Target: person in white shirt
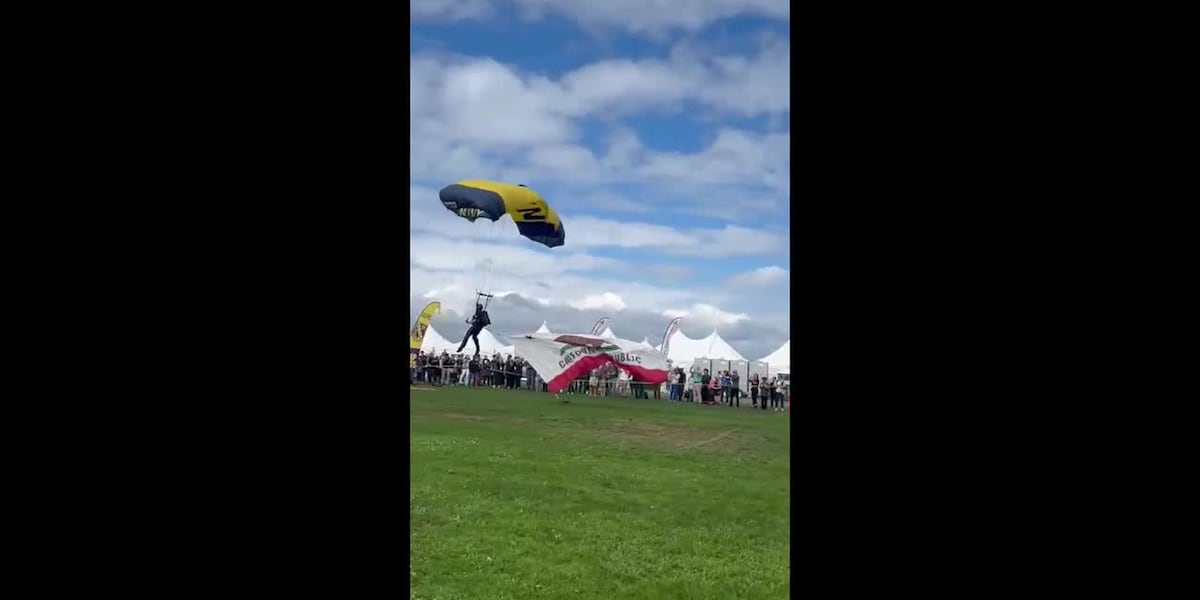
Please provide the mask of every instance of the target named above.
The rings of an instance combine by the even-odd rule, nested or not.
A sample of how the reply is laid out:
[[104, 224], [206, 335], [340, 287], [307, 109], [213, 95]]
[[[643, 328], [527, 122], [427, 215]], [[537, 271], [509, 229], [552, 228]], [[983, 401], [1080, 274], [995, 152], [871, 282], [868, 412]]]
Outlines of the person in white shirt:
[[617, 386], [617, 392], [620, 396], [625, 397], [628, 395], [629, 381], [629, 374], [623, 369], [618, 369]]

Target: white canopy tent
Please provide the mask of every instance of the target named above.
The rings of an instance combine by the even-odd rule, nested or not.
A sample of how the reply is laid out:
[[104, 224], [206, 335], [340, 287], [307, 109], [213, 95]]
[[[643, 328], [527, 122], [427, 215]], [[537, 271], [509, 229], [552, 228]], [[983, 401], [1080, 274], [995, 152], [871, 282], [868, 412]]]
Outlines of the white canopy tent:
[[[458, 347], [459, 342], [448, 340], [433, 328], [428, 326], [420, 349], [427, 354], [434, 352], [440, 353], [444, 351], [454, 354]], [[498, 352], [502, 355], [512, 355], [514, 351], [514, 345], [505, 346], [487, 329], [483, 329], [479, 335], [480, 352], [481, 356], [490, 356]], [[464, 354], [474, 354], [474, 344], [472, 340], [468, 340], [463, 350]]]
[[703, 344], [705, 344], [703, 356], [714, 359], [736, 360], [745, 361], [746, 359], [723, 339], [715, 329], [712, 334], [700, 341]]
[[[671, 337], [669, 357], [674, 366], [688, 368], [696, 358], [719, 360], [742, 361], [747, 360], [715, 330], [704, 338], [694, 339], [687, 336], [679, 329]], [[771, 374], [778, 372], [790, 373], [790, 339], [774, 352], [760, 360], [769, 364]], [[512, 354], [516, 351], [513, 345], [505, 345], [486, 328], [479, 334], [481, 354]], [[439, 352], [444, 349], [452, 352], [457, 348], [458, 342], [446, 339], [430, 326], [422, 345], [422, 350], [428, 352], [435, 349]], [[661, 350], [660, 345], [652, 345], [647, 337], [637, 344], [641, 348]], [[611, 327], [607, 326], [600, 336], [609, 339], [618, 339]], [[544, 320], [535, 333], [553, 333]], [[473, 344], [468, 341], [465, 353], [473, 353]]]
[[746, 359], [723, 339], [715, 329], [708, 337], [700, 339], [693, 339], [683, 334], [681, 330], [677, 330], [671, 338], [668, 357], [676, 367], [688, 368], [696, 358], [732, 360], [746, 361]]
[[780, 373], [790, 374], [790, 339], [778, 349], [760, 360], [768, 363], [771, 373], [781, 372]]
[[431, 325], [426, 330], [420, 349], [427, 354], [436, 352], [441, 353], [442, 351], [453, 352], [456, 348], [458, 344], [451, 342], [438, 333]]
[[[514, 346], [504, 346], [489, 330], [485, 328], [479, 334], [480, 354], [489, 356], [497, 353], [502, 354], [512, 354], [514, 350]], [[467, 345], [464, 349], [464, 352], [473, 352], [474, 344], [473, 340], [468, 340]]]
[[[669, 340], [668, 358], [674, 366], [687, 368], [698, 355], [698, 341], [688, 337], [680, 330], [676, 330]], [[661, 345], [655, 348], [661, 352], [662, 350]]]

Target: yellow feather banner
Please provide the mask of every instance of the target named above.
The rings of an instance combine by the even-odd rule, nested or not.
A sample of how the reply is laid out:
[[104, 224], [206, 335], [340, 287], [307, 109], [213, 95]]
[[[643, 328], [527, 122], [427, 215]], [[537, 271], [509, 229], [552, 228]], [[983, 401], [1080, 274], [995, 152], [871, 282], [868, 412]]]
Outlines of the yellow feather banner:
[[415, 359], [420, 349], [427, 329], [434, 314], [440, 311], [440, 302], [435, 302], [430, 303], [423, 309], [410, 333], [410, 368], [415, 366]]

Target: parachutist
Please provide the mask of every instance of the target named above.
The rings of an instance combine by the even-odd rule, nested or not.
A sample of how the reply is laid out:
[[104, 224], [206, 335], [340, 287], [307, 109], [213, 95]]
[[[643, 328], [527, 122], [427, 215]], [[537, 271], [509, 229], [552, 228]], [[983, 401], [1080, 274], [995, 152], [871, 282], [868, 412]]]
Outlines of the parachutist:
[[456, 352], [462, 352], [469, 338], [474, 342], [476, 356], [480, 355], [480, 348], [478, 339], [478, 335], [484, 327], [491, 324], [489, 316], [482, 304], [477, 303], [475, 307], [475, 314], [465, 321], [470, 325], [459, 346]]

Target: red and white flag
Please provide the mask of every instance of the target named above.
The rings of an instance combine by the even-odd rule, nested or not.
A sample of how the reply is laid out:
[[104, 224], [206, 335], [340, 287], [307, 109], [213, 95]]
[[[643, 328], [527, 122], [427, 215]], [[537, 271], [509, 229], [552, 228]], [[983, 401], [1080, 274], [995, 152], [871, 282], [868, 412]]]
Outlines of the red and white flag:
[[585, 376], [594, 369], [608, 363], [613, 363], [630, 374], [632, 380], [652, 384], [665, 383], [668, 374], [665, 355], [629, 340], [605, 338], [589, 334], [534, 333], [512, 337], [516, 354], [526, 360], [546, 382], [549, 392], [556, 393], [565, 388], [575, 379]]

